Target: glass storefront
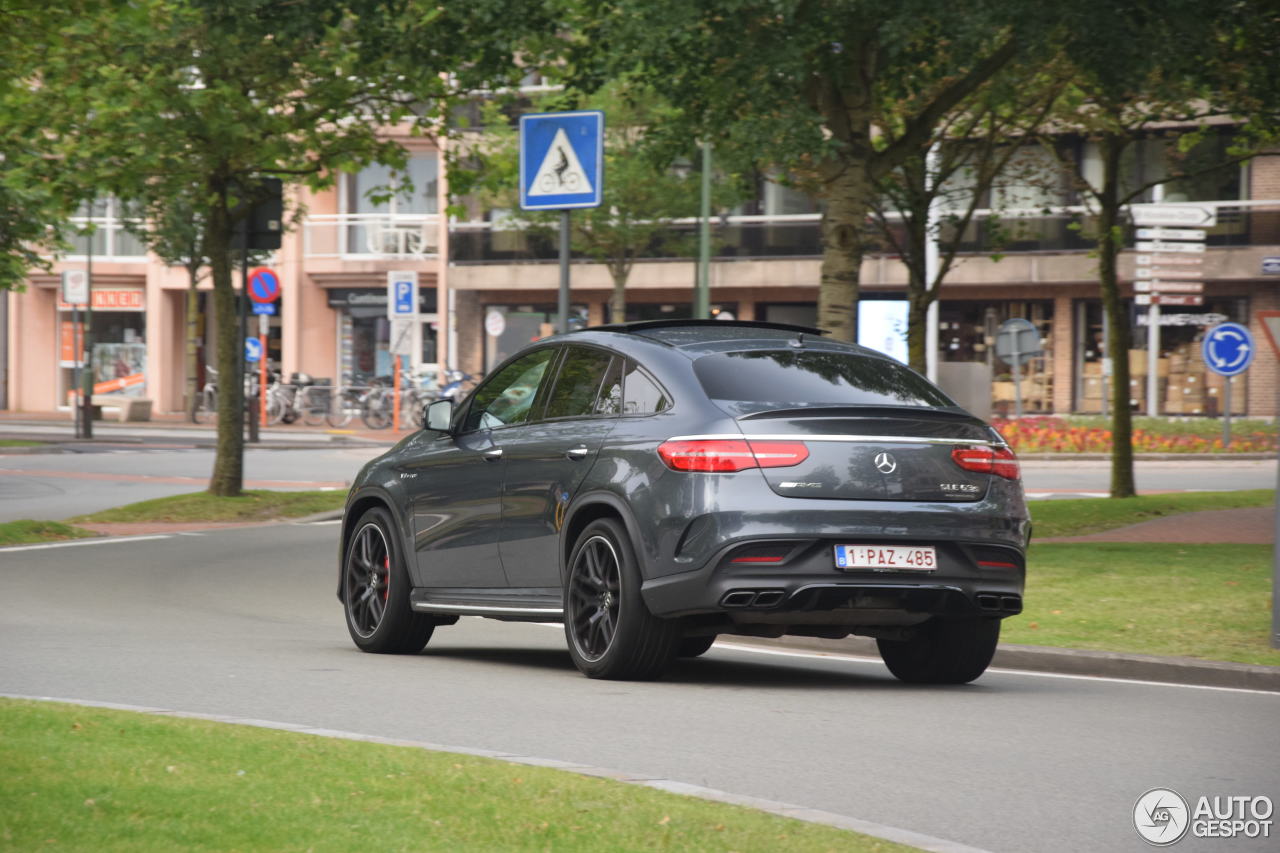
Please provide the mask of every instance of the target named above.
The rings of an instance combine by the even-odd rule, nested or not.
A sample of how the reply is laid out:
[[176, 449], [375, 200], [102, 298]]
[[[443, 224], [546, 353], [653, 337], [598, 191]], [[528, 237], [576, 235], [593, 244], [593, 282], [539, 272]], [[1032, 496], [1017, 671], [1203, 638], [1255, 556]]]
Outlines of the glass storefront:
[[[1207, 368], [1202, 357], [1202, 340], [1209, 328], [1225, 321], [1248, 323], [1248, 300], [1244, 298], [1207, 299], [1204, 306], [1185, 308], [1165, 308], [1161, 313], [1157, 369], [1157, 415], [1223, 415], [1227, 380]], [[1076, 305], [1076, 335], [1077, 339], [1075, 411], [1095, 413], [1102, 411], [1103, 382], [1102, 373], [1103, 341], [1102, 308], [1099, 300], [1079, 300]], [[1135, 413], [1147, 414], [1149, 365], [1147, 309], [1134, 307], [1130, 301], [1128, 311], [1131, 321], [1132, 346], [1128, 359], [1131, 381], [1130, 406]], [[1247, 385], [1243, 376], [1237, 376], [1231, 384], [1232, 414], [1242, 414], [1247, 411]]]
[[1023, 412], [1048, 412], [1053, 410], [1053, 303], [1050, 299], [1000, 302], [972, 301], [943, 301], [939, 303], [939, 360], [945, 362], [975, 362], [988, 364], [992, 372], [992, 399], [994, 412], [1012, 414], [1018, 389], [1015, 388], [1011, 367], [995, 355], [996, 336], [1001, 324], [1012, 318], [1023, 318], [1034, 324], [1040, 333], [1040, 343], [1043, 353], [1019, 368]]
[[[145, 335], [144, 291], [140, 288], [94, 288], [92, 292], [93, 313], [90, 331], [94, 394], [122, 394], [141, 397], [147, 395], [147, 359]], [[60, 406], [68, 406], [76, 387], [84, 344], [85, 310], [73, 312], [72, 306], [58, 301], [58, 342], [59, 362], [57, 398]]]
[[[328, 304], [339, 313], [337, 352], [340, 384], [365, 384], [373, 377], [391, 375], [393, 367], [391, 352], [391, 324], [387, 317], [387, 292], [384, 288], [335, 288], [328, 291]], [[420, 347], [418, 365], [434, 365], [438, 358], [438, 319], [436, 313], [436, 290], [433, 285], [419, 288]]]

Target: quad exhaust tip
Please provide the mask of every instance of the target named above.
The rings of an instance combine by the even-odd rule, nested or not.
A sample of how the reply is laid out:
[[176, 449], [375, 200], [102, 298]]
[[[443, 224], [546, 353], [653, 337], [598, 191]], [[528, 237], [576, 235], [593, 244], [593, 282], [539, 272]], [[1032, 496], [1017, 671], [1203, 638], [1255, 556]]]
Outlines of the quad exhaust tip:
[[992, 593], [980, 593], [975, 596], [976, 603], [981, 610], [991, 612], [998, 612], [1012, 615], [1022, 612], [1022, 598], [1017, 595], [1003, 595]]
[[785, 590], [775, 589], [768, 589], [764, 590], [733, 590], [723, 596], [720, 602], [722, 607], [731, 608], [768, 608], [773, 607], [781, 603], [786, 594]]

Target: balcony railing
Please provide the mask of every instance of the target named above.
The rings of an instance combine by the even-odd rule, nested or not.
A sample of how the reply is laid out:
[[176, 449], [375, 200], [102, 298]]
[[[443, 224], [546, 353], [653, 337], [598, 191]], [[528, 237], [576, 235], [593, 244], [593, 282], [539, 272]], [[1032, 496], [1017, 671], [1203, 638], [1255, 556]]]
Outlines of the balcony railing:
[[303, 225], [304, 255], [309, 258], [337, 258], [370, 257], [411, 259], [434, 258], [439, 256], [440, 216], [433, 214], [376, 214], [361, 214], [311, 215], [306, 218]]
[[[958, 252], [974, 254], [1043, 251], [1086, 251], [1096, 246], [1087, 235], [1092, 214], [1081, 206], [1063, 206], [1047, 209], [979, 211], [958, 239]], [[820, 257], [822, 253], [819, 213], [781, 216], [723, 216], [712, 219], [713, 256], [724, 259], [743, 259]], [[486, 264], [555, 261], [558, 257], [558, 240], [553, 230], [493, 229], [488, 222], [456, 222], [450, 226], [450, 259], [457, 264]], [[1207, 229], [1207, 245], [1214, 247], [1280, 244], [1280, 201], [1226, 201], [1196, 203], [1217, 209], [1217, 225]], [[697, 220], [677, 220], [638, 254], [637, 260], [689, 259], [696, 253]], [[892, 247], [877, 230], [868, 225], [867, 238], [874, 251], [893, 252]], [[941, 236], [948, 241], [955, 236], [944, 223]], [[999, 213], [999, 227], [988, 219], [992, 213]]]

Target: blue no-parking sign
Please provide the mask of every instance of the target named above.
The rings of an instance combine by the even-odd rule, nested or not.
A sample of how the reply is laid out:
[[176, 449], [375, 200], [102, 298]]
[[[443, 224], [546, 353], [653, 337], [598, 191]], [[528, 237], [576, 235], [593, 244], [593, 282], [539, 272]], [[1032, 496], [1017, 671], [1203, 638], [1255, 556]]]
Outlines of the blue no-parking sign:
[[1207, 366], [1214, 372], [1224, 376], [1233, 376], [1244, 372], [1250, 366], [1255, 348], [1252, 336], [1247, 328], [1241, 324], [1228, 322], [1217, 325], [1207, 332], [1202, 343], [1203, 358]]
[[523, 115], [520, 120], [520, 207], [526, 210], [556, 210], [597, 207], [602, 203], [603, 177], [603, 148], [604, 114], [600, 110]]

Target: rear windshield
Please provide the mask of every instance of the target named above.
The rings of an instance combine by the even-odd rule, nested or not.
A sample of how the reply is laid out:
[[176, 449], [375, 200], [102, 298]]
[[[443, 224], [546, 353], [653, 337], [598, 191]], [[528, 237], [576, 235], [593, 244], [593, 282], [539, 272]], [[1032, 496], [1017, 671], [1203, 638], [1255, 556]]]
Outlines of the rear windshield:
[[[899, 363], [845, 352], [779, 350], [735, 352], [705, 356], [694, 362], [694, 371], [704, 390], [711, 399], [781, 408], [826, 405], [881, 405], [927, 407], [956, 407], [955, 403], [924, 378]], [[749, 405], [750, 410], [762, 407]]]

